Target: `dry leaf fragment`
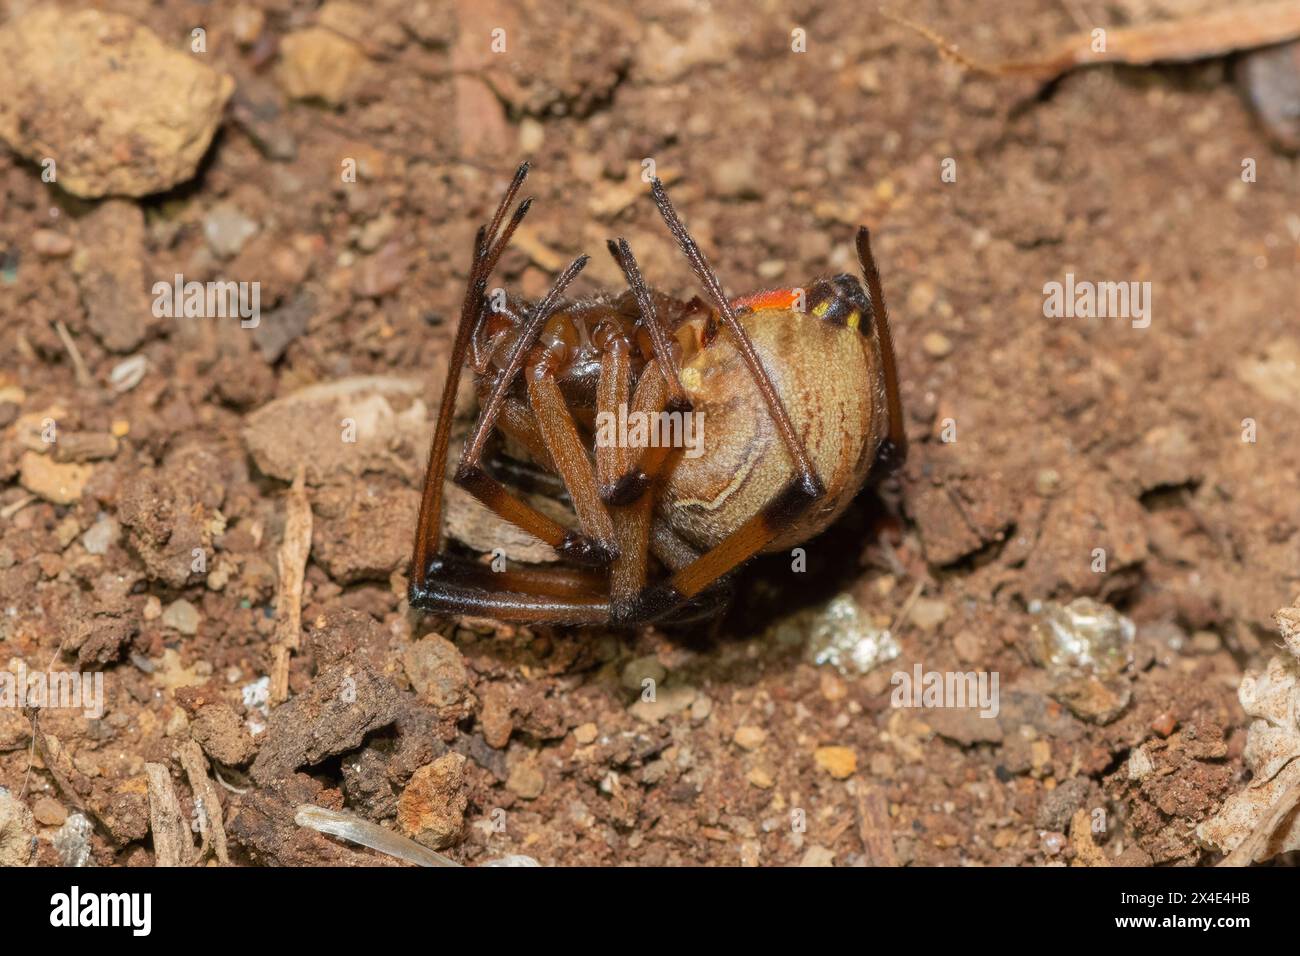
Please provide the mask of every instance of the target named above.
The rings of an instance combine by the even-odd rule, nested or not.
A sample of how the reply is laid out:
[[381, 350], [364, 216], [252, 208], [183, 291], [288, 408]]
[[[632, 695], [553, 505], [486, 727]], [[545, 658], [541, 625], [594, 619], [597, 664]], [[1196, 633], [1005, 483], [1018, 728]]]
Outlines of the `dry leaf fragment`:
[[1216, 815], [1197, 827], [1198, 838], [1207, 846], [1230, 854], [1221, 865], [1247, 865], [1268, 859], [1280, 853], [1300, 849], [1300, 814], [1293, 813], [1300, 797], [1300, 598], [1294, 606], [1278, 611], [1275, 617], [1288, 651], [1272, 658], [1261, 673], [1247, 673], [1239, 686], [1239, 701], [1252, 719], [1243, 756], [1254, 777], [1245, 789], [1227, 799]]

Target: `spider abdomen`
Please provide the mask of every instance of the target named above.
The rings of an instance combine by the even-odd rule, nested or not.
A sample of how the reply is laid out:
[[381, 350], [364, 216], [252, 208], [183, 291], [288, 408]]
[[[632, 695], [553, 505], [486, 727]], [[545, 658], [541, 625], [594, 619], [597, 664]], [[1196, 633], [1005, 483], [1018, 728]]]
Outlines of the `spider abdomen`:
[[[827, 492], [800, 522], [772, 541], [765, 551], [785, 549], [818, 533], [835, 520], [863, 484], [887, 427], [883, 380], [875, 339], [841, 324], [828, 323], [808, 312], [767, 308], [741, 315], [741, 321], [790, 415]], [[697, 457], [681, 456], [669, 477], [656, 515], [700, 551], [715, 546], [782, 491], [797, 476], [793, 462], [770, 416], [753, 413], [763, 403], [758, 387], [727, 334], [683, 361], [682, 379], [702, 428], [702, 453]]]

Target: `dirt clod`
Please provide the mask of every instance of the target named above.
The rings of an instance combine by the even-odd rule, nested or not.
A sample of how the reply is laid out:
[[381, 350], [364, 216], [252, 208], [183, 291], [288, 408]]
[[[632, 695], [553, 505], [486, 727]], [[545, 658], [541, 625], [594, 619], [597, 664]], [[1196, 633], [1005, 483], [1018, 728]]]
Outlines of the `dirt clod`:
[[141, 196], [166, 190], [191, 178], [213, 136], [235, 82], [202, 61], [166, 46], [155, 33], [125, 16], [88, 9], [70, 13], [54, 8], [40, 7], [0, 28], [0, 83], [9, 93], [0, 104], [0, 134], [18, 153], [37, 163], [56, 157], [58, 185], [86, 199], [114, 195]]
[[313, 765], [327, 756], [346, 752], [360, 745], [366, 734], [392, 723], [398, 712], [398, 695], [395, 687], [368, 667], [340, 663], [321, 670], [309, 690], [272, 710], [259, 751], [250, 771], [255, 781], [264, 785], [284, 777], [297, 768]]
[[190, 721], [190, 734], [211, 759], [228, 766], [242, 766], [252, 759], [256, 749], [255, 743], [245, 724], [229, 705], [220, 702], [206, 704], [200, 707]]
[[27, 866], [32, 857], [35, 841], [34, 833], [35, 823], [32, 813], [24, 804], [6, 790], [0, 789], [0, 867]]
[[452, 845], [458, 838], [462, 829], [468, 800], [463, 790], [465, 779], [465, 757], [456, 753], [450, 753], [417, 770], [398, 800], [397, 819], [401, 831], [423, 845], [440, 850]]
[[402, 656], [405, 672], [423, 701], [441, 711], [457, 711], [465, 701], [468, 677], [463, 658], [454, 644], [438, 635], [431, 635], [406, 646]]
[[319, 99], [332, 105], [338, 105], [353, 91], [366, 64], [365, 54], [356, 43], [324, 27], [311, 27], [287, 35], [281, 42], [281, 63], [279, 79], [286, 93], [291, 97], [299, 99]]

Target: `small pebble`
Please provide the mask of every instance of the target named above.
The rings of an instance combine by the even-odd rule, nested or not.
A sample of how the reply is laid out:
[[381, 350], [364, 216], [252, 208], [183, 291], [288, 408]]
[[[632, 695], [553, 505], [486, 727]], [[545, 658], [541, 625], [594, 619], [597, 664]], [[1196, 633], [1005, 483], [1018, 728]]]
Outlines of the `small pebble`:
[[826, 847], [818, 845], [813, 845], [806, 850], [799, 864], [800, 867], [831, 867], [835, 856], [835, 852]]
[[701, 693], [692, 703], [690, 709], [690, 716], [693, 721], [698, 722], [706, 720], [712, 712], [712, 699]]
[[1040, 469], [1035, 476], [1035, 491], [1042, 497], [1049, 497], [1053, 495], [1059, 490], [1061, 483], [1061, 475], [1054, 469]]
[[83, 489], [93, 470], [92, 465], [54, 462], [51, 456], [25, 451], [20, 460], [20, 482], [25, 489], [54, 504], [71, 504], [79, 500]]
[[290, 97], [296, 99], [319, 99], [333, 106], [340, 105], [355, 92], [363, 78], [368, 60], [361, 46], [344, 36], [324, 26], [313, 26], [287, 33], [281, 38], [278, 77], [281, 86]]
[[160, 617], [163, 625], [177, 631], [182, 634], [191, 636], [197, 634], [200, 618], [198, 610], [188, 600], [180, 599], [167, 606]]
[[657, 685], [663, 682], [667, 674], [666, 670], [654, 656], [645, 656], [629, 661], [624, 667], [621, 674], [621, 683], [627, 690], [639, 692], [643, 689], [645, 680], [652, 680]]
[[971, 631], [962, 630], [953, 639], [953, 647], [960, 660], [965, 663], [974, 663], [984, 657], [984, 646], [979, 635]]
[[74, 245], [71, 238], [61, 233], [46, 229], [37, 229], [32, 234], [32, 245], [35, 251], [40, 255], [51, 258], [58, 258], [67, 256], [73, 251]]
[[1283, 148], [1293, 151], [1300, 148], [1300, 40], [1285, 44], [1275, 45], [1244, 52], [1235, 71], [1238, 83], [1243, 89], [1265, 128]]
[[595, 723], [588, 722], [577, 727], [573, 730], [574, 739], [580, 746], [587, 746], [594, 742], [598, 735], [598, 729]]
[[817, 765], [828, 772], [835, 779], [846, 779], [854, 774], [857, 768], [857, 761], [856, 754], [851, 748], [840, 746], [827, 746], [816, 749], [814, 753], [814, 759]]
[[890, 780], [894, 778], [896, 771], [896, 767], [893, 759], [889, 754], [883, 753], [872, 754], [869, 764], [869, 770], [872, 777], [882, 780]]
[[225, 202], [219, 202], [204, 216], [204, 234], [209, 246], [215, 254], [223, 258], [232, 258], [238, 254], [248, 240], [257, 233], [259, 226], [232, 204]]
[[129, 391], [139, 384], [148, 368], [147, 358], [140, 353], [129, 357], [116, 364], [109, 374], [109, 382], [115, 392], [122, 393]]
[[540, 796], [545, 788], [545, 776], [539, 767], [536, 760], [530, 758], [519, 762], [510, 770], [506, 783], [506, 788], [524, 800], [533, 800]]
[[1030, 746], [1030, 756], [1031, 768], [1036, 771], [1040, 771], [1047, 767], [1051, 760], [1051, 747], [1048, 741], [1039, 739], [1032, 742]]
[[629, 712], [633, 717], [646, 723], [656, 723], [668, 716], [687, 710], [695, 700], [697, 692], [693, 687], [686, 686], [658, 687], [654, 701], [646, 701], [639, 696], [629, 708]]
[[640, 783], [644, 786], [652, 786], [661, 781], [667, 774], [670, 768], [668, 761], [660, 759], [651, 761], [640, 771]]
[[422, 701], [441, 711], [453, 710], [461, 705], [466, 694], [468, 677], [463, 657], [455, 644], [438, 635], [434, 634], [405, 646], [400, 654], [404, 670]]
[[845, 593], [837, 596], [824, 605], [796, 613], [774, 625], [771, 633], [777, 642], [785, 644], [805, 643], [805, 658], [818, 665], [829, 664], [843, 675], [868, 673], [880, 665], [899, 657], [901, 647], [888, 629], [877, 625], [852, 595]]
[[364, 298], [379, 298], [396, 290], [403, 282], [410, 264], [398, 240], [391, 240], [376, 252], [363, 258], [357, 266], [352, 285], [354, 294]]
[[1222, 641], [1218, 634], [1210, 631], [1198, 631], [1193, 634], [1191, 641], [1191, 649], [1194, 654], [1207, 655], [1217, 653], [1222, 647]]
[[253, 45], [261, 35], [265, 24], [265, 15], [263, 11], [248, 3], [238, 3], [231, 14], [230, 23], [231, 31], [238, 43], [242, 46], [248, 47]]
[[819, 690], [824, 699], [831, 702], [842, 700], [847, 696], [848, 690], [846, 683], [833, 672], [823, 670], [819, 678]]
[[858, 87], [862, 92], [870, 94], [878, 93], [882, 86], [879, 67], [873, 64], [863, 64], [858, 71], [856, 77]]
[[1078, 672], [1093, 674], [1106, 678], [1121, 674], [1132, 663], [1134, 638], [1136, 628], [1133, 622], [1110, 606], [1082, 596], [1065, 605], [1054, 602], [1030, 601], [1029, 610], [1036, 617], [1032, 627], [1034, 639], [1030, 646], [1030, 651], [1036, 662], [1055, 675]]
[[1129, 780], [1136, 781], [1142, 781], [1154, 771], [1154, 765], [1146, 751], [1142, 746], [1131, 752], [1125, 766], [1125, 771]]
[[761, 193], [761, 176], [754, 158], [747, 152], [742, 151], [720, 161], [711, 167], [711, 176], [715, 193], [724, 198], [757, 198]]
[[753, 786], [759, 789], [770, 789], [774, 784], [772, 777], [763, 768], [754, 767], [746, 776], [747, 781]]
[[921, 597], [914, 602], [908, 619], [925, 633], [934, 632], [950, 615], [950, 609], [947, 603], [941, 600]]
[[1164, 739], [1168, 737], [1175, 731], [1178, 722], [1172, 713], [1165, 711], [1156, 716], [1151, 723], [1151, 729]]
[[389, 237], [397, 226], [398, 222], [392, 214], [386, 212], [367, 222], [362, 228], [358, 240], [358, 245], [364, 252], [372, 252], [378, 249]]
[[912, 286], [907, 297], [907, 313], [914, 315], [920, 314], [929, 310], [934, 303], [937, 296], [937, 289], [930, 283], [922, 281]]
[[759, 727], [751, 725], [743, 725], [734, 732], [733, 741], [744, 750], [753, 751], [761, 747], [767, 738], [767, 732]]
[[938, 332], [930, 332], [923, 336], [922, 345], [926, 353], [933, 358], [945, 358], [953, 351], [953, 344], [950, 339]]
[[519, 150], [521, 154], [528, 156], [535, 155], [542, 147], [545, 136], [545, 130], [541, 122], [531, 117], [526, 117], [520, 122], [519, 131]]
[[33, 816], [38, 823], [47, 826], [62, 826], [68, 817], [67, 811], [58, 801], [46, 796], [36, 798], [32, 808]]
[[30, 861], [34, 844], [34, 820], [31, 811], [7, 789], [0, 787], [0, 867], [26, 867]]
[[82, 543], [88, 553], [96, 555], [104, 555], [120, 535], [120, 527], [116, 521], [107, 515], [100, 515], [96, 522], [82, 535]]

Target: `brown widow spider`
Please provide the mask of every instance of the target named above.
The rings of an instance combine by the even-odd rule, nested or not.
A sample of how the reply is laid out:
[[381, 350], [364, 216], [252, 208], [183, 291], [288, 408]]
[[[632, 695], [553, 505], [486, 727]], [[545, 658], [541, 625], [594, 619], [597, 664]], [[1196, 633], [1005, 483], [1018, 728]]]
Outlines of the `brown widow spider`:
[[[529, 168], [521, 164], [491, 222], [477, 231], [468, 281], [428, 464], [411, 567], [410, 604], [416, 608], [524, 623], [631, 626], [651, 622], [680, 622], [718, 614], [727, 601], [726, 577], [756, 553], [790, 548], [825, 529], [838, 516], [874, 472], [887, 472], [903, 460], [905, 440], [894, 356], [880, 280], [864, 226], [855, 241], [867, 287], [848, 274], [817, 280], [807, 289], [782, 289], [730, 300], [656, 178], [650, 188], [655, 204], [709, 298], [684, 301], [648, 289], [626, 240], [608, 241], [609, 250], [628, 280], [629, 292], [576, 301], [562, 300], [564, 291], [589, 260], [584, 254], [568, 266], [536, 304], [486, 294], [490, 275], [533, 200], [526, 199], [505, 219]], [[441, 549], [443, 481], [458, 383], [467, 359], [474, 367], [481, 406], [453, 479], [492, 511], [554, 548], [567, 564], [496, 571]], [[561, 478], [580, 528], [571, 531], [529, 505], [486, 470], [485, 453], [495, 429], [526, 451], [533, 467]], [[593, 421], [627, 406], [640, 413], [703, 413], [710, 439], [700, 457], [683, 456], [681, 448], [593, 440]], [[649, 584], [653, 563], [666, 567], [667, 575]]]

